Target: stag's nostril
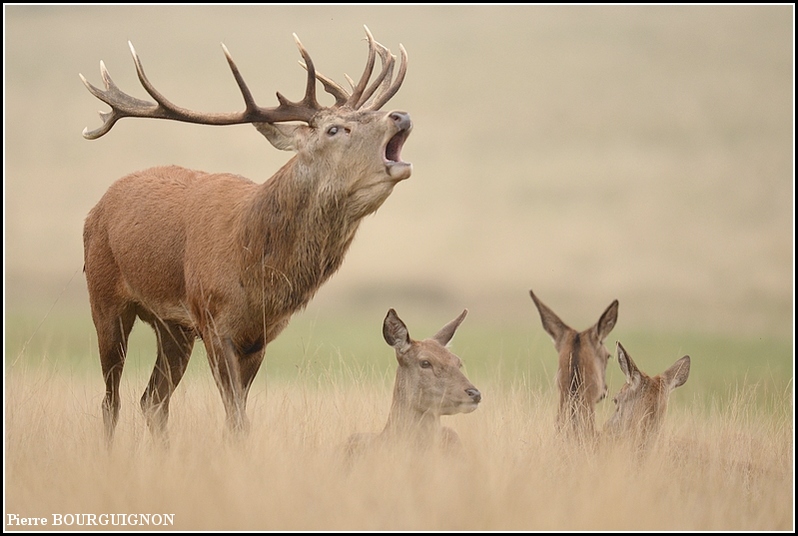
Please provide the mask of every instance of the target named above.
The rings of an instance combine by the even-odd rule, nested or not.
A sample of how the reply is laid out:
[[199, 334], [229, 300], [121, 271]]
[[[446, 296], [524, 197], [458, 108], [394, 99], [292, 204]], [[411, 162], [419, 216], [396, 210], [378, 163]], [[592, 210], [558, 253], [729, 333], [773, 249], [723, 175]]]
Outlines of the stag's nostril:
[[479, 403], [481, 400], [481, 395], [480, 391], [474, 388], [468, 388], [470, 389], [466, 389], [466, 393], [472, 398], [475, 403]]
[[404, 130], [409, 129], [412, 124], [410, 118], [409, 114], [405, 112], [391, 112], [389, 116], [396, 124], [399, 129]]

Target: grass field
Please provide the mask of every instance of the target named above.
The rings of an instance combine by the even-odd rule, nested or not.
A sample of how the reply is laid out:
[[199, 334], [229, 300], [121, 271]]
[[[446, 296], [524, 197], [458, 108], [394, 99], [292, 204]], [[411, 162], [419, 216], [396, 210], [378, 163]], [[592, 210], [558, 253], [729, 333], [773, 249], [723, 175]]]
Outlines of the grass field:
[[[48, 518], [57, 513], [175, 513], [174, 529], [335, 530], [794, 530], [794, 6], [192, 6], [5, 6], [4, 267], [5, 513]], [[274, 91], [298, 99], [304, 80], [291, 34], [296, 31], [320, 70], [334, 79], [360, 74], [365, 56], [363, 23], [390, 49], [406, 46], [410, 60], [407, 80], [389, 106], [410, 112], [415, 127], [402, 153], [415, 171], [363, 225], [341, 269], [272, 345], [250, 395], [251, 436], [238, 444], [224, 439], [222, 403], [199, 347], [172, 402], [170, 450], [153, 445], [137, 405], [154, 361], [154, 335], [144, 326], [135, 327], [123, 383], [123, 405], [116, 445], [107, 453], [101, 441], [102, 383], [82, 269], [82, 220], [113, 180], [131, 171], [162, 164], [238, 173], [262, 183], [288, 159], [247, 126], [219, 128], [126, 119], [99, 141], [85, 141], [80, 131], [100, 125], [95, 111], [105, 108], [80, 83], [78, 72], [99, 85], [102, 59], [119, 87], [143, 97], [125, 41], [132, 40], [154, 85], [183, 106], [210, 111], [239, 110], [240, 97], [218, 46], [226, 43], [262, 105], [274, 105]], [[588, 328], [613, 299], [621, 301], [618, 324], [606, 342], [610, 350], [619, 339], [644, 371], [658, 374], [685, 353], [693, 357], [689, 381], [673, 393], [661, 442], [648, 458], [631, 464], [623, 447], [590, 454], [560, 443], [554, 434], [556, 354], [527, 292], [530, 288], [574, 328]], [[379, 330], [388, 307], [395, 307], [415, 338], [424, 338], [467, 307], [470, 312], [452, 344], [485, 399], [476, 413], [443, 418], [461, 434], [467, 454], [455, 460], [404, 452], [380, 452], [345, 472], [334, 450], [352, 432], [380, 430], [389, 409], [395, 359]], [[610, 394], [618, 391], [624, 377], [614, 359], [607, 370]], [[599, 427], [613, 411], [609, 399], [598, 406]]]
[[[483, 393], [483, 404], [474, 414], [443, 417], [444, 424], [456, 428], [467, 450], [463, 459], [410, 451], [377, 452], [348, 470], [338, 450], [350, 433], [381, 430], [390, 406], [395, 359], [378, 330], [344, 323], [322, 326], [301, 316], [272, 347], [248, 399], [252, 430], [247, 440], [230, 442], [223, 433], [224, 413], [202, 349], [198, 350], [172, 402], [169, 450], [152, 441], [137, 405], [154, 359], [155, 338], [144, 326], [135, 330], [123, 386], [123, 407], [114, 447], [109, 453], [103, 444], [100, 404], [104, 392], [91, 328], [84, 322], [62, 322], [53, 332], [83, 334], [70, 340], [46, 335], [48, 321], [6, 373], [6, 512], [51, 519], [53, 514], [151, 513], [174, 514], [175, 530], [788, 530], [794, 525], [794, 463], [793, 388], [788, 344], [769, 341], [693, 336], [625, 334], [622, 341], [649, 373], [660, 373], [678, 357], [662, 350], [684, 344], [696, 349], [690, 380], [673, 393], [665, 428], [656, 449], [640, 463], [622, 446], [594, 454], [559, 441], [554, 431], [557, 395], [552, 381], [556, 358], [551, 341], [538, 330], [519, 331], [461, 327], [451, 347], [464, 359], [468, 376]], [[611, 395], [618, 391], [624, 379], [614, 359], [607, 372]], [[597, 423], [605, 423], [613, 409], [609, 399], [598, 406]], [[769, 357], [761, 366], [745, 365], [756, 353]], [[6, 353], [13, 357], [21, 340]]]
[[219, 397], [209, 376], [188, 380], [173, 403], [168, 451], [152, 442], [136, 403], [146, 375], [132, 373], [124, 380], [123, 410], [114, 448], [108, 453], [102, 441], [98, 383], [76, 373], [32, 371], [12, 373], [8, 378], [7, 407], [6, 512], [46, 518], [66, 513], [174, 513], [174, 530], [789, 530], [792, 526], [793, 500], [792, 418], [786, 393], [770, 393], [779, 412], [761, 413], [743, 390], [707, 414], [692, 411], [686, 403], [672, 405], [659, 446], [645, 459], [637, 462], [623, 447], [588, 453], [557, 439], [553, 431], [556, 394], [550, 389], [539, 390], [520, 377], [510, 382], [475, 381], [485, 394], [484, 405], [472, 414], [444, 417], [444, 423], [456, 429], [467, 448], [461, 459], [408, 450], [379, 452], [361, 459], [349, 470], [337, 450], [351, 432], [381, 430], [389, 407], [390, 379], [387, 374], [374, 378], [357, 368], [298, 372], [293, 381], [274, 380], [250, 396], [251, 435], [242, 442], [226, 440], [222, 431], [223, 415]]

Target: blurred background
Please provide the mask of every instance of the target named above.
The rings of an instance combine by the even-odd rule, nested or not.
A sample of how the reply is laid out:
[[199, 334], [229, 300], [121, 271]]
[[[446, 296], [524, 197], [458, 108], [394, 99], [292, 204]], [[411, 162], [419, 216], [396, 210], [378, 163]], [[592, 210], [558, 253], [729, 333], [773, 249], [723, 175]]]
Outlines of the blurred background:
[[[127, 41], [133, 42], [151, 81], [165, 96], [182, 106], [203, 111], [238, 111], [242, 101], [219, 44], [227, 45], [260, 105], [274, 106], [276, 90], [296, 101], [302, 94], [305, 80], [292, 34], [297, 33], [320, 71], [338, 81], [361, 74], [367, 53], [363, 25], [396, 54], [401, 42], [410, 55], [407, 81], [385, 109], [408, 110], [415, 124], [402, 156], [414, 165], [413, 177], [400, 184], [378, 212], [364, 220], [343, 266], [280, 339], [298, 340], [314, 329], [319, 343], [325, 326], [369, 325], [367, 335], [381, 349], [380, 325], [387, 309], [394, 306], [417, 338], [425, 337], [467, 307], [471, 314], [461, 330], [508, 329], [531, 333], [553, 354], [527, 291], [532, 290], [576, 329], [588, 328], [614, 298], [620, 301], [619, 325], [608, 347], [623, 333], [698, 333], [718, 338], [779, 341], [776, 357], [790, 369], [794, 316], [794, 6], [314, 6], [4, 6], [5, 39], [4, 238], [7, 366], [38, 340], [45, 349], [69, 330], [96, 367], [96, 349], [82, 269], [82, 226], [86, 214], [114, 180], [133, 171], [164, 164], [239, 174], [262, 183], [292, 156], [275, 149], [250, 126], [215, 127], [136, 119], [123, 119], [102, 139], [87, 142], [80, 134], [101, 124], [97, 111], [108, 109], [81, 84], [78, 73], [100, 86], [100, 59], [123, 91], [149, 99], [137, 80]], [[691, 348], [667, 347], [661, 369]]]

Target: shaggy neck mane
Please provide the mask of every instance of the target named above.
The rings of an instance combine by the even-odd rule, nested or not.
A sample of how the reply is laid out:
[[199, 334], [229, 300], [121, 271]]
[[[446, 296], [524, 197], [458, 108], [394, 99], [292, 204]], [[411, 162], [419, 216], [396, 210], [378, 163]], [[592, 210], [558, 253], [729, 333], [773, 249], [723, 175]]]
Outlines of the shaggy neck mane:
[[348, 212], [349, 199], [345, 190], [330, 188], [328, 178], [302, 173], [303, 168], [294, 157], [269, 180], [259, 186], [242, 218], [240, 236], [242, 254], [247, 277], [242, 285], [269, 290], [262, 298], [266, 316], [270, 313], [292, 313], [305, 306], [319, 288], [340, 266], [361, 220], [351, 218]]

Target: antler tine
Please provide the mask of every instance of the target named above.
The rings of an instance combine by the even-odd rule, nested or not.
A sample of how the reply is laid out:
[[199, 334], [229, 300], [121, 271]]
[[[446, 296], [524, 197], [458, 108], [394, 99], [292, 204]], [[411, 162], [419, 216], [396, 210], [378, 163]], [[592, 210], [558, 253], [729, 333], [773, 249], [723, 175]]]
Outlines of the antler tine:
[[399, 71], [393, 83], [386, 89], [380, 93], [368, 107], [371, 110], [378, 110], [396, 94], [404, 80], [407, 70], [407, 64], [408, 62], [407, 53], [404, 47], [400, 43], [400, 52], [401, 56], [399, 68]]
[[375, 62], [375, 41], [369, 29], [364, 25], [365, 30], [369, 46], [369, 51], [366, 66], [357, 85], [352, 84], [353, 88], [353, 91], [347, 102], [349, 106], [356, 109], [364, 91], [372, 74]]
[[[317, 72], [315, 77], [324, 84], [325, 91], [334, 96], [336, 100], [336, 107], [345, 106], [349, 106], [350, 108], [357, 109], [364, 99], [361, 98], [368, 82], [372, 75], [376, 57], [376, 47], [380, 45], [375, 42], [371, 33], [365, 25], [364, 27], [369, 45], [369, 53], [365, 68], [360, 80], [356, 85], [348, 75], [344, 75], [354, 91], [350, 94], [338, 84], [329, 78]], [[306, 65], [300, 62], [303, 67], [307, 69]]]
[[244, 99], [246, 108], [244, 112], [240, 114], [241, 120], [237, 123], [246, 123], [265, 122], [269, 123], [285, 121], [303, 121], [307, 122], [323, 107], [316, 101], [315, 88], [315, 71], [312, 61], [296, 35], [294, 34], [295, 40], [304, 59], [309, 65], [309, 74], [307, 82], [305, 95], [300, 102], [294, 103], [285, 98], [281, 93], [277, 92], [279, 106], [270, 108], [262, 108], [257, 105], [239, 70], [226, 46], [222, 45], [226, 58]]
[[254, 113], [257, 111], [258, 107], [252, 95], [230, 53], [226, 46], [222, 43], [221, 45], [229, 66], [242, 94], [242, 96], [245, 102], [246, 110], [245, 114], [250, 113]]
[[[305, 96], [298, 104], [312, 109], [314, 113], [322, 108], [316, 98], [316, 71], [310, 55], [300, 41], [296, 33], [293, 36], [303, 58], [305, 62], [305, 67], [307, 71], [307, 79]], [[282, 105], [285, 99], [278, 93], [278, 98]], [[286, 101], [285, 104], [291, 104]]]
[[104, 125], [92, 131], [84, 127], [83, 134], [84, 138], [92, 140], [100, 137], [110, 131], [116, 121], [124, 117], [133, 116], [137, 111], [148, 110], [153, 113], [158, 109], [156, 104], [135, 98], [126, 94], [120, 90], [112, 80], [103, 61], [100, 61], [100, 71], [106, 90], [102, 90], [89, 83], [83, 75], [79, 74], [82, 81], [89, 91], [96, 97], [112, 107], [111, 112], [99, 112]]
[[[344, 105], [349, 97], [349, 93], [338, 84], [329, 78], [318, 72], [316, 72], [316, 77], [323, 85], [326, 92], [335, 97], [336, 101], [335, 107], [339, 107]], [[299, 65], [306, 69], [307, 69], [306, 64], [300, 60]]]
[[309, 121], [323, 107], [316, 101], [315, 82], [316, 75], [310, 56], [294, 35], [304, 59], [308, 66], [308, 78], [305, 95], [299, 103], [290, 102], [278, 92], [277, 96], [279, 103], [278, 107], [264, 108], [257, 106], [251, 93], [226, 47], [222, 45], [223, 51], [244, 99], [246, 108], [243, 112], [221, 113], [202, 113], [179, 107], [168, 100], [154, 87], [145, 74], [140, 60], [132, 44], [128, 43], [131, 51], [139, 80], [146, 91], [156, 101], [155, 103], [133, 97], [121, 91], [112, 80], [103, 62], [99, 63], [105, 90], [95, 87], [80, 74], [81, 79], [91, 93], [111, 107], [111, 112], [99, 112], [104, 125], [92, 131], [84, 129], [83, 136], [91, 140], [99, 138], [108, 132], [119, 119], [127, 117], [166, 119], [184, 122], [213, 125], [228, 125], [260, 122]]
[[149, 114], [135, 114], [131, 115], [136, 117], [161, 118], [193, 123], [213, 125], [227, 125], [251, 122], [250, 116], [257, 110], [264, 114], [269, 109], [261, 109], [254, 105], [251, 94], [241, 78], [237, 68], [223, 44], [223, 49], [246, 102], [248, 108], [244, 112], [230, 113], [202, 113], [177, 106], [165, 98], [152, 84], [145, 75], [142, 64], [131, 42], [128, 42], [134, 61], [138, 77], [143, 87], [157, 103], [157, 107]]
[[376, 42], [379, 52], [382, 65], [381, 72], [368, 89], [364, 92], [356, 106], [358, 109], [364, 106], [373, 96], [377, 90], [383, 86], [386, 79], [389, 83], [392, 78], [393, 68], [395, 58], [386, 47]]
[[[353, 89], [351, 94], [334, 81], [320, 73], [315, 72], [315, 77], [323, 84], [325, 91], [335, 97], [336, 101], [335, 107], [347, 106], [353, 109], [359, 109], [364, 106], [368, 110], [379, 110], [399, 89], [404, 79], [407, 69], [407, 54], [405, 48], [400, 44], [401, 57], [400, 70], [395, 80], [391, 83], [395, 58], [386, 47], [375, 41], [369, 29], [364, 26], [369, 44], [369, 54], [366, 66], [357, 85], [347, 74], [345, 77]], [[377, 53], [378, 51], [382, 65], [381, 71], [370, 87], [365, 88], [372, 75]], [[304, 57], [308, 56], [301, 44], [300, 49]], [[303, 68], [309, 69], [305, 63], [299, 62]]]

